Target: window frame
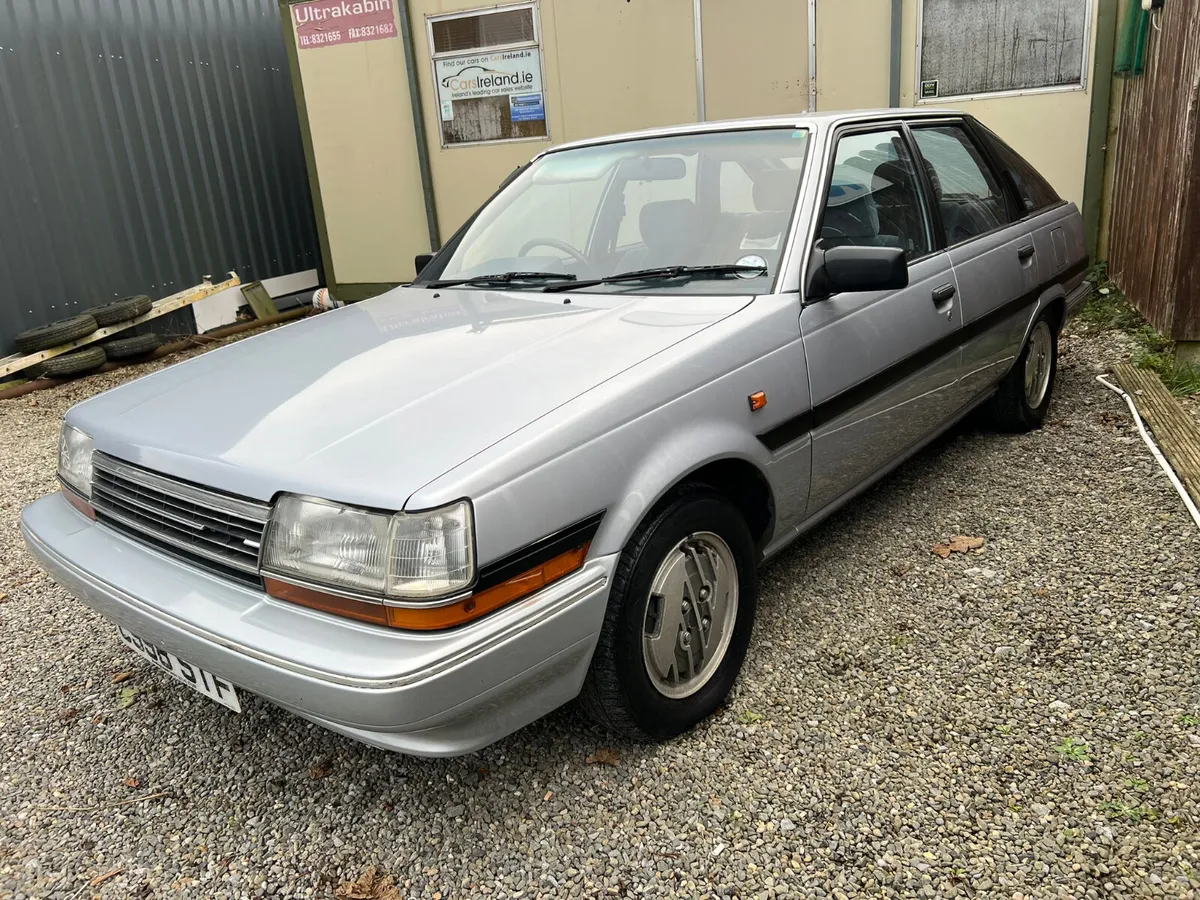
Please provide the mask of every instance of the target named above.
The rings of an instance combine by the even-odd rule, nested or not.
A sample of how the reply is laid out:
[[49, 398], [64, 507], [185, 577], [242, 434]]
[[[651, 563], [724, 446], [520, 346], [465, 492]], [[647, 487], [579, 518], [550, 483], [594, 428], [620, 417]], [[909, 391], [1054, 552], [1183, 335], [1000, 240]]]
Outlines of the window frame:
[[[430, 58], [430, 68], [439, 128], [440, 145], [442, 149], [452, 149], [525, 142], [552, 142], [546, 81], [545, 62], [540, 17], [539, 0], [520, 0], [515, 2], [443, 13], [426, 14], [425, 18], [427, 42]], [[488, 52], [500, 52], [523, 49], [532, 49], [537, 51], [538, 64], [542, 78], [542, 99], [545, 116], [545, 135], [493, 139], [481, 141], [457, 142], [447, 142], [440, 107], [437, 64], [439, 60], [476, 55]], [[532, 18], [534, 40], [472, 48], [467, 50], [448, 51], [440, 52], [436, 50], [433, 29], [433, 23], [514, 11], [529, 8]]]
[[921, 159], [905, 119], [863, 122], [853, 122], [837, 127], [832, 134], [826, 159], [826, 166], [822, 176], [822, 186], [816, 205], [811, 232], [805, 254], [810, 258], [819, 238], [836, 164], [838, 145], [843, 136], [876, 132], [895, 131], [899, 133], [916, 171], [916, 179], [919, 196], [918, 200], [927, 234], [928, 252], [905, 261], [909, 267], [944, 251], [944, 233], [936, 205], [932, 203], [932, 187], [922, 165], [918, 164]]
[[950, 94], [927, 98], [922, 96], [922, 83], [931, 79], [923, 79], [923, 56], [925, 48], [923, 41], [924, 9], [926, 0], [917, 0], [916, 50], [913, 97], [915, 106], [937, 105], [946, 103], [995, 98], [1084, 91], [1088, 89], [1089, 63], [1092, 57], [1092, 36], [1095, 5], [1091, 0], [1086, 0], [1086, 12], [1082, 37], [1082, 61], [1079, 83], [1027, 88], [977, 92], [965, 94]]
[[[944, 250], [952, 250], [1020, 224], [1026, 217], [1015, 217], [1014, 212], [1022, 208], [989, 149], [981, 142], [978, 134], [972, 126], [970, 117], [952, 116], [923, 118], [908, 122], [911, 140], [922, 163], [920, 175], [929, 193], [929, 202], [936, 216], [940, 242]], [[999, 187], [1004, 203], [1006, 221], [996, 227], [954, 244], [946, 242], [944, 225], [941, 221], [940, 211], [933, 199], [933, 187], [925, 167], [927, 161], [921, 153], [914, 132], [933, 127], [958, 127], [962, 129], [971, 143], [979, 153], [985, 166]], [[1029, 215], [1040, 215], [1044, 210]]]

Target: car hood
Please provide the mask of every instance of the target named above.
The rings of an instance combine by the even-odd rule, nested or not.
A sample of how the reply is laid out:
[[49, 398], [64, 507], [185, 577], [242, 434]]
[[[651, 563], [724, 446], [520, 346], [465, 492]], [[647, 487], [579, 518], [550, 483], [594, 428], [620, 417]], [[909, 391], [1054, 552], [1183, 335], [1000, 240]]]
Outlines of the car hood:
[[267, 332], [168, 368], [87, 401], [70, 412], [67, 420], [94, 437], [97, 449], [144, 467], [239, 495], [269, 500], [279, 491], [300, 492], [349, 503], [399, 510], [414, 491], [520, 428], [593, 387], [744, 307], [751, 298], [666, 295], [631, 297], [605, 294], [549, 295], [537, 298], [513, 292], [400, 288], [379, 297]]

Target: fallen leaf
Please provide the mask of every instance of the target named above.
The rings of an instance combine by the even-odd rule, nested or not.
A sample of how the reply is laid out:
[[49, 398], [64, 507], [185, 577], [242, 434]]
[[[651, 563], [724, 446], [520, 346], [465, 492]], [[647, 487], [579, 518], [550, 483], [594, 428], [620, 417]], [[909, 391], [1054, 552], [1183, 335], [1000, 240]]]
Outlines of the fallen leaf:
[[65, 684], [60, 687], [60, 693], [64, 694], [64, 695], [70, 692], [73, 686], [69, 684]]
[[142, 782], [136, 777], [132, 777], [124, 780], [124, 785], [130, 788], [139, 788], [142, 786]]
[[65, 722], [73, 720], [78, 714], [79, 710], [75, 708], [68, 708], [68, 709], [61, 711], [58, 716], [59, 720]]
[[953, 553], [965, 553], [969, 551], [982, 549], [986, 540], [981, 537], [954, 536], [946, 543], [934, 544], [931, 549], [933, 553], [943, 559], [948, 558]]
[[8, 598], [8, 594], [0, 590], [0, 603], [6, 602]]
[[139, 689], [135, 687], [126, 687], [120, 689], [118, 693], [117, 709], [125, 709], [129, 707], [134, 703], [139, 692]]
[[395, 886], [393, 877], [389, 875], [380, 875], [375, 866], [367, 868], [355, 881], [341, 884], [335, 891], [335, 899], [340, 900], [401, 900], [401, 895]]
[[96, 715], [92, 720], [92, 723], [96, 725], [102, 724], [105, 721], [104, 716], [100, 715]]
[[332, 761], [327, 758], [322, 758], [313, 763], [309, 768], [308, 773], [310, 779], [315, 780], [320, 780], [330, 775], [335, 770]]
[[95, 877], [89, 882], [89, 887], [96, 887], [124, 872], [123, 866], [121, 867]]
[[594, 764], [615, 767], [619, 766], [620, 762], [620, 752], [614, 749], [602, 748], [589, 755], [585, 762], [590, 765]]
[[122, 671], [113, 675], [111, 680], [113, 684], [118, 684], [130, 679], [133, 675], [133, 671]]

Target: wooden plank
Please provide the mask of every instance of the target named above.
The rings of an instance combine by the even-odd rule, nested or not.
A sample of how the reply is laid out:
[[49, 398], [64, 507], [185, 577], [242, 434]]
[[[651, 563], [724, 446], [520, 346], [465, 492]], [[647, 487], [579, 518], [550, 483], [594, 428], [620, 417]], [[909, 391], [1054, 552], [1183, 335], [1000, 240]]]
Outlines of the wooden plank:
[[214, 285], [207, 279], [201, 284], [156, 301], [149, 312], [135, 319], [102, 328], [83, 338], [54, 348], [27, 355], [16, 354], [0, 359], [0, 377], [25, 369], [49, 359], [104, 339], [150, 320], [186, 307], [206, 297], [240, 285], [240, 278], [231, 271], [229, 280]]
[[1195, 502], [1200, 504], [1200, 427], [1169, 392], [1155, 373], [1126, 364], [1119, 364], [1114, 369], [1117, 379], [1133, 400], [1140, 414], [1152, 432], [1163, 453]]
[[278, 315], [279, 311], [269, 293], [261, 282], [256, 281], [241, 287], [241, 292], [258, 319], [265, 319]]

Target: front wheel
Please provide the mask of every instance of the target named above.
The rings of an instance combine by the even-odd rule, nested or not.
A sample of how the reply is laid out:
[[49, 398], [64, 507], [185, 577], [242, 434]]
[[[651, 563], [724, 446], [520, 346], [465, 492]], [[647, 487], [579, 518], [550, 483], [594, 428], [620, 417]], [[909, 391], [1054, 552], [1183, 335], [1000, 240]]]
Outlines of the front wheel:
[[1056, 380], [1058, 333], [1049, 311], [1042, 313], [1034, 324], [1026, 343], [1013, 368], [999, 385], [988, 406], [989, 418], [999, 430], [1011, 432], [1027, 432], [1041, 428], [1045, 421]]
[[756, 610], [757, 582], [753, 539], [742, 516], [725, 498], [709, 488], [697, 487], [683, 490], [662, 505], [637, 530], [624, 551], [616, 569], [604, 624], [580, 698], [582, 706], [598, 723], [628, 737], [644, 741], [665, 740], [683, 733], [714, 712], [733, 686], [746, 655]]

